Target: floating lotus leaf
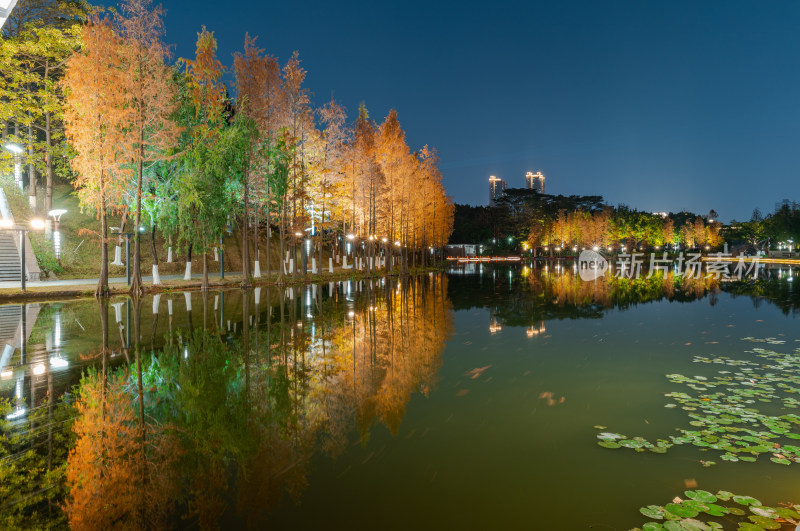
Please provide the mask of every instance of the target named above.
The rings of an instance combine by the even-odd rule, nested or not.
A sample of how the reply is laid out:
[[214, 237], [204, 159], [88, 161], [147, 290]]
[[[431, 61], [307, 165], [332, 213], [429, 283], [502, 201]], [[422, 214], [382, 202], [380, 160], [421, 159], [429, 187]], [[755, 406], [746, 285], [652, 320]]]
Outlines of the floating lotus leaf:
[[622, 447], [620, 445], [620, 444], [610, 440], [602, 440], [597, 443], [601, 447], [613, 449]]
[[639, 511], [646, 517], [658, 520], [665, 518], [665, 508], [662, 506], [652, 505], [648, 505], [650, 506], [640, 508]]
[[717, 501], [717, 497], [713, 494], [707, 491], [703, 490], [685, 490], [685, 495], [693, 500], [703, 503], [712, 503]]
[[729, 513], [729, 509], [723, 506], [711, 503], [712, 504], [708, 504], [704, 510], [705, 513], [714, 516], [722, 516]]
[[604, 432], [597, 435], [597, 438], [607, 440], [612, 440], [623, 439], [626, 437], [624, 436], [616, 433], [612, 433]]
[[704, 522], [692, 518], [688, 518], [681, 521], [680, 522], [683, 530], [690, 531], [710, 531], [711, 527]]
[[677, 503], [671, 503], [666, 505], [665, 508], [666, 511], [672, 514], [683, 518], [697, 516], [700, 512], [694, 507], [688, 506], [683, 502], [679, 504]]
[[735, 503], [742, 505], [749, 506], [760, 506], [763, 504], [759, 500], [749, 496], [742, 496], [736, 495], [732, 498]]
[[763, 516], [757, 515], [753, 515], [748, 518], [755, 524], [761, 527], [761, 528], [770, 530], [779, 529], [782, 527], [780, 523], [775, 522], [774, 518], [768, 518]]
[[[800, 519], [800, 512], [794, 509], [783, 507], [774, 507], [776, 508], [771, 508], [780, 518], [797, 520]], [[752, 510], [756, 508], [751, 508]]]
[[662, 531], [666, 528], [660, 523], [656, 522], [648, 522], [643, 525], [642, 530], [643, 531]]
[[637, 449], [642, 447], [643, 443], [639, 441], [628, 439], [624, 439], [626, 440], [621, 440], [619, 441], [619, 445], [629, 448]]
[[777, 512], [773, 509], [769, 507], [755, 506], [750, 507], [750, 511], [755, 515], [773, 519], [777, 518], [779, 516]]

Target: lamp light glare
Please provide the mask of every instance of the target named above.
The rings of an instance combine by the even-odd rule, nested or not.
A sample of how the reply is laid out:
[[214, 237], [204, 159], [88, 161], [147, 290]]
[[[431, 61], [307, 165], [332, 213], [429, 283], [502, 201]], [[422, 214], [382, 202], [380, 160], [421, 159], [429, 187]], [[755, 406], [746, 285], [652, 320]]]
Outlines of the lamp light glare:
[[10, 142], [5, 144], [5, 149], [15, 154], [19, 154], [23, 153], [24, 150], [22, 146], [16, 143]]

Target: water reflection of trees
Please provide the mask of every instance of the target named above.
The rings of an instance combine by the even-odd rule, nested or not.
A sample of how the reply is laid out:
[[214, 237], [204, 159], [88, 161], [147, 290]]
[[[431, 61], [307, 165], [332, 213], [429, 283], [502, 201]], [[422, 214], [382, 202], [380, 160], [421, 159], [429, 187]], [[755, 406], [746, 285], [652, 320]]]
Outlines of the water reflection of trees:
[[722, 286], [723, 291], [730, 293], [733, 297], [740, 296], [752, 297], [753, 306], [758, 306], [765, 301], [775, 305], [781, 310], [783, 314], [795, 316], [800, 315], [800, 282], [794, 282], [794, 276], [776, 278], [773, 274], [771, 278], [728, 283]]
[[488, 307], [492, 313], [493, 323], [511, 326], [534, 327], [529, 335], [536, 335], [543, 322], [554, 319], [601, 318], [605, 311], [613, 308], [626, 309], [641, 304], [664, 299], [672, 301], [685, 302], [695, 301], [719, 290], [719, 282], [712, 278], [696, 279], [658, 273], [649, 278], [645, 276], [636, 279], [620, 278], [609, 275], [590, 281], [585, 281], [570, 267], [557, 264], [553, 266], [532, 268], [526, 266], [496, 267], [490, 269], [476, 280], [468, 275], [451, 277], [449, 294], [455, 309], [465, 309], [477, 307]]
[[363, 444], [368, 440], [371, 426], [380, 421], [396, 434], [412, 393], [427, 394], [434, 385], [443, 348], [452, 326], [451, 307], [446, 298], [447, 277], [433, 276], [417, 280], [351, 283], [346, 290], [323, 298], [321, 287], [288, 297], [281, 290], [278, 304], [258, 305], [251, 292], [243, 292], [240, 319], [230, 327], [209, 299], [203, 300], [203, 328], [175, 332], [160, 351], [143, 344], [141, 331], [135, 330], [127, 364], [113, 368], [107, 363], [108, 310], [100, 307], [104, 341], [101, 364], [82, 379], [75, 430], [78, 439], [71, 453], [66, 474], [70, 493], [66, 508], [72, 528], [96, 529], [110, 527], [165, 528], [187, 517], [203, 528], [219, 526], [221, 516], [233, 514], [250, 528], [267, 524], [269, 511], [286, 492], [297, 500], [307, 484], [309, 460], [318, 450], [334, 457], [345, 449], [354, 430]]

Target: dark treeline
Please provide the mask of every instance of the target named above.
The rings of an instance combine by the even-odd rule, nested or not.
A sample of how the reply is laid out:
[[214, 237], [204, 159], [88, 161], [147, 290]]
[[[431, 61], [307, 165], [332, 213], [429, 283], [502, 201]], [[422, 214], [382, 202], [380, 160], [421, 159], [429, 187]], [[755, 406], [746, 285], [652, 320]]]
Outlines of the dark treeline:
[[562, 195], [541, 194], [533, 190], [512, 188], [506, 190], [493, 207], [456, 205], [453, 234], [449, 243], [481, 243], [499, 250], [535, 250], [551, 247], [583, 246], [618, 247], [625, 245], [630, 247], [678, 245], [690, 248], [701, 246], [716, 246], [722, 243], [719, 234], [721, 225], [713, 214], [705, 218], [695, 213], [686, 212], [659, 214], [641, 211], [622, 205], [615, 207], [606, 204], [602, 196]]

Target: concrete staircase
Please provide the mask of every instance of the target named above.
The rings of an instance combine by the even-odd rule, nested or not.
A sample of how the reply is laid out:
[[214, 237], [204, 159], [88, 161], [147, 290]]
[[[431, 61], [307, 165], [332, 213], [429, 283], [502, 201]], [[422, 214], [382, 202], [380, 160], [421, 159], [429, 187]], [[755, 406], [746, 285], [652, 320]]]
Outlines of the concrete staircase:
[[[20, 244], [18, 232], [0, 230], [0, 281], [20, 281]], [[22, 243], [25, 247], [25, 268], [27, 280], [39, 281], [41, 272], [32, 248], [27, 232]], [[10, 209], [4, 190], [0, 187], [0, 219], [14, 223], [14, 216]]]
[[15, 233], [9, 232], [0, 232], [0, 281], [20, 281], [20, 259], [17, 247], [14, 241], [14, 237]]

